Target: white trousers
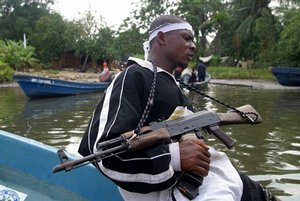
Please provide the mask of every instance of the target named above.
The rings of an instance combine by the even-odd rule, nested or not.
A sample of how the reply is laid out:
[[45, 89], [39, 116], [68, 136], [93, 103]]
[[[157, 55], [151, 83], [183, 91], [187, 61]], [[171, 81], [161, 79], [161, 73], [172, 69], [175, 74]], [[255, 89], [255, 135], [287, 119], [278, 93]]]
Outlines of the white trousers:
[[[211, 154], [210, 160], [211, 158], [210, 168], [208, 176], [204, 177], [203, 183], [199, 189], [199, 195], [192, 201], [240, 201], [242, 196], [243, 188], [243, 184], [238, 173], [229, 160], [225, 153], [216, 151], [214, 148], [210, 147], [209, 151]], [[149, 193], [147, 194], [142, 194], [129, 192], [123, 189], [119, 188], [120, 192], [122, 196], [125, 201], [172, 201], [172, 197], [171, 195], [172, 189], [168, 189], [163, 191]], [[174, 195], [177, 201], [189, 201], [186, 197], [181, 194], [177, 188], [174, 189]]]

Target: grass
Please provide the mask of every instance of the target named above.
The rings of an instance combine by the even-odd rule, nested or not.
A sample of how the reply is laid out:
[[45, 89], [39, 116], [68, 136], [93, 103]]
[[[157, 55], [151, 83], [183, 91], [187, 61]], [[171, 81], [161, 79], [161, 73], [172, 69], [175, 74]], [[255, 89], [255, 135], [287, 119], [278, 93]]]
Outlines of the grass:
[[47, 73], [52, 75], [56, 75], [59, 74], [59, 70], [49, 69], [45, 71], [47, 72]]
[[212, 78], [219, 79], [258, 79], [262, 80], [275, 81], [276, 79], [273, 75], [270, 70], [266, 69], [244, 69], [236, 67], [224, 67], [220, 66], [216, 67], [212, 66], [208, 66], [207, 68], [207, 72], [211, 74]]

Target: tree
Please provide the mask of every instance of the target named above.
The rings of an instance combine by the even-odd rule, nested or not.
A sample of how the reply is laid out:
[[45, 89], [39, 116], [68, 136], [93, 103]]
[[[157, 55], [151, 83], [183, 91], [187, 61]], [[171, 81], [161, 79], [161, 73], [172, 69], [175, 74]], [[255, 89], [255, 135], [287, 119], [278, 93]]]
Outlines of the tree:
[[174, 2], [176, 1], [168, 0], [142, 0], [135, 4], [136, 9], [131, 13], [132, 15], [124, 20], [124, 23], [121, 28], [123, 32], [125, 27], [125, 29], [130, 29], [132, 25], [133, 26], [140, 30], [141, 34], [142, 33], [146, 32], [149, 27], [150, 23], [157, 17], [160, 15], [172, 14], [176, 14], [176, 12], [175, 8], [177, 7], [177, 3]]
[[[229, 7], [231, 14], [232, 12], [230, 21], [232, 29], [231, 30], [232, 32], [231, 41], [233, 41], [232, 46], [235, 51], [236, 59], [238, 60], [243, 57], [247, 59], [254, 59], [255, 43], [253, 33], [253, 29], [255, 25], [255, 21], [261, 16], [263, 9], [266, 12], [272, 13], [268, 6], [271, 0], [255, 0], [251, 1], [245, 0], [232, 0], [230, 4], [229, 3]], [[236, 45], [239, 44], [239, 49]], [[237, 44], [235, 41], [239, 41]]]
[[59, 57], [63, 51], [67, 49], [67, 45], [72, 44], [69, 41], [69, 36], [70, 32], [67, 31], [68, 25], [59, 14], [55, 13], [53, 14], [45, 15], [40, 18], [36, 24], [35, 30], [33, 34], [29, 38], [30, 44], [36, 47], [37, 52], [39, 57], [43, 63], [49, 63], [52, 58]]
[[104, 28], [99, 29], [95, 39], [95, 51], [91, 53], [91, 55], [92, 59], [97, 60], [102, 60], [100, 61], [107, 60], [114, 60], [116, 57], [118, 48], [115, 48], [114, 42], [115, 40], [114, 36], [114, 32], [110, 29], [108, 27], [104, 27]]
[[114, 47], [115, 36], [115, 32], [108, 27], [106, 25], [103, 21], [101, 15], [97, 19], [91, 10], [87, 10], [81, 19], [75, 22], [80, 30], [80, 35], [76, 40], [75, 45], [76, 55], [80, 56], [83, 62], [82, 69], [87, 69], [86, 66], [90, 61], [96, 62], [106, 60], [113, 60], [117, 57], [116, 55], [118, 51]]
[[266, 10], [263, 10], [262, 13], [261, 17], [259, 17], [256, 21], [254, 29], [254, 35], [256, 44], [256, 48], [254, 48], [254, 53], [256, 62], [256, 66], [263, 67], [267, 67], [272, 66], [275, 58], [274, 56], [275, 46], [274, 44], [276, 44], [279, 38], [280, 25], [279, 24], [271, 13]]
[[21, 40], [23, 37], [23, 33], [26, 33], [28, 35], [32, 34], [35, 27], [36, 22], [38, 21], [40, 17], [49, 13], [48, 5], [53, 4], [53, 0], [0, 0], [0, 24], [1, 30], [0, 35], [0, 39], [4, 39]]
[[284, 25], [285, 25], [280, 35], [280, 37], [279, 41], [277, 45], [277, 59], [278, 57], [277, 63], [284, 66], [286, 65], [291, 66], [300, 66], [300, 56], [299, 58], [300, 52], [300, 9], [298, 8], [287, 11], [286, 15], [286, 20]]
[[132, 25], [130, 29], [123, 31], [119, 31], [115, 43], [115, 47], [118, 51], [119, 57], [118, 59], [125, 61], [129, 56], [138, 55], [142, 55], [143, 53], [143, 49], [142, 45], [143, 43], [146, 39], [146, 34], [142, 34], [138, 28], [137, 29], [136, 25]]

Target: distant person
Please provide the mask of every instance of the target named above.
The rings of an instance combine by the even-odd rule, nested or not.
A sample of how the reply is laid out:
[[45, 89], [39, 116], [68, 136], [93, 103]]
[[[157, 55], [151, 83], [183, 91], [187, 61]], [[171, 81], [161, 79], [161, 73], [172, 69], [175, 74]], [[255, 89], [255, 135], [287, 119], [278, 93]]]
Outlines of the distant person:
[[197, 81], [197, 76], [195, 72], [195, 70], [193, 67], [189, 81], [189, 83], [193, 83]]
[[103, 66], [103, 70], [108, 68], [108, 66], [106, 60], [104, 60], [102, 66]]
[[198, 74], [198, 81], [201, 82], [205, 80], [206, 74], [206, 67], [203, 61], [201, 59], [200, 62], [197, 68]]
[[181, 75], [180, 80], [184, 82], [186, 84], [188, 84], [190, 81], [192, 74], [192, 72], [190, 68], [186, 68], [182, 71]]
[[111, 79], [111, 74], [108, 68], [107, 62], [104, 60], [103, 65], [103, 71], [100, 73], [99, 77], [99, 81], [102, 82], [109, 82]]
[[182, 72], [184, 68], [180, 67], [176, 67], [175, 71], [174, 72], [174, 76], [176, 80], [180, 79]]

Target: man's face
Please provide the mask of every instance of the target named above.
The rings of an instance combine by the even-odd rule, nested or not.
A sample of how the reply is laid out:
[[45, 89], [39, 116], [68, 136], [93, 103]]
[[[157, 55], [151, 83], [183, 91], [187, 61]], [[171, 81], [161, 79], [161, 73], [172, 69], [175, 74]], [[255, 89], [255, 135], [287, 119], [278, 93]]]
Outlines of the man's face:
[[191, 31], [187, 30], [176, 30], [169, 32], [165, 33], [167, 55], [168, 59], [174, 63], [174, 65], [178, 66], [185, 67], [187, 66], [188, 62], [190, 62], [195, 53], [196, 49], [196, 47], [193, 41], [194, 37], [193, 33]]

